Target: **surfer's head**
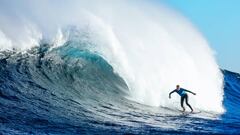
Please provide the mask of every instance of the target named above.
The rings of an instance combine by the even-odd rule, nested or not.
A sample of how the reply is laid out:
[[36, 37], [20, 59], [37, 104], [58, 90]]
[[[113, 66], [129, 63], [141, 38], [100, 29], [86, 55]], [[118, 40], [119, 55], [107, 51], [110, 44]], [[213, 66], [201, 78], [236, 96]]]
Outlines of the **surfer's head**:
[[180, 87], [180, 85], [176, 85], [176, 89], [179, 89]]

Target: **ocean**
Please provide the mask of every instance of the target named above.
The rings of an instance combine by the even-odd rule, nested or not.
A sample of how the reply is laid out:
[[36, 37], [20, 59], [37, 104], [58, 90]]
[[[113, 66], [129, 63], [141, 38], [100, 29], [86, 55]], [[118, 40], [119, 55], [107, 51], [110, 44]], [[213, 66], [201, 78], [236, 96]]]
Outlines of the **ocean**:
[[[9, 135], [35, 134], [40, 135], [48, 134], [52, 135], [65, 134], [180, 134], [240, 134], [240, 107], [240, 95], [240, 74], [222, 69], [217, 64], [214, 51], [200, 32], [188, 20], [178, 13], [164, 6], [145, 1], [110, 1], [103, 3], [96, 1], [44, 1], [24, 1], [2, 1], [0, 5], [0, 110], [0, 134]], [[196, 93], [196, 95], [189, 94], [189, 102], [197, 113], [180, 113], [180, 98], [175, 92], [170, 100], [168, 94], [178, 85]]]

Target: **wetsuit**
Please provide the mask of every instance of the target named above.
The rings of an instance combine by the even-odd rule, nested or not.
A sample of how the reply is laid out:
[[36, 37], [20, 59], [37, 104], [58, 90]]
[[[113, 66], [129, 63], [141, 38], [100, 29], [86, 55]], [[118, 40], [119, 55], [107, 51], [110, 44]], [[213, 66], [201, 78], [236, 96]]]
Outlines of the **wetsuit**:
[[183, 105], [184, 100], [185, 100], [188, 107], [192, 110], [193, 110], [191, 106], [188, 102], [188, 96], [186, 92], [191, 92], [185, 89], [181, 88], [178, 90], [176, 89], [171, 92], [170, 95], [174, 92], [178, 93], [181, 97], [181, 107], [185, 110], [184, 106]]

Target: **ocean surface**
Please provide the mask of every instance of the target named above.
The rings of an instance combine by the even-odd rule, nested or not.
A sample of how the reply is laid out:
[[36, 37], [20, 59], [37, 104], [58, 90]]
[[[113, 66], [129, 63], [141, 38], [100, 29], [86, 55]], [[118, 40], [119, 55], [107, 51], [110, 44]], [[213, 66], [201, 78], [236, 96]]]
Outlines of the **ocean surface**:
[[126, 97], [129, 93], [128, 87], [123, 79], [117, 74], [113, 72], [113, 68], [100, 56], [83, 49], [84, 50], [74, 49], [70, 43], [63, 46], [50, 50], [47, 44], [34, 48], [25, 53], [19, 53], [12, 51], [1, 51], [0, 70], [0, 134], [8, 135], [15, 134], [112, 134], [193, 134], [239, 134], [240, 124], [240, 95], [240, 75], [226, 70], [222, 70], [224, 77], [224, 95], [223, 104], [226, 111], [222, 114], [216, 114], [211, 112], [203, 111], [198, 114], [183, 114], [176, 109], [165, 107], [156, 107], [144, 105], [128, 99]]
[[[122, 0], [111, 0], [103, 2], [98, 0], [43, 0], [39, 1], [21, 0], [0, 0], [0, 135], [26, 135], [30, 134], [43, 135], [48, 134], [52, 135], [77, 134], [134, 134], [138, 135], [157, 134], [240, 134], [240, 74], [221, 69], [215, 59], [215, 54], [201, 32], [185, 17], [178, 12], [156, 1]], [[198, 95], [189, 94], [189, 102], [197, 113], [193, 114], [180, 112], [180, 98], [175, 92], [170, 100], [167, 94], [175, 88], [177, 84], [186, 89], [193, 91]]]

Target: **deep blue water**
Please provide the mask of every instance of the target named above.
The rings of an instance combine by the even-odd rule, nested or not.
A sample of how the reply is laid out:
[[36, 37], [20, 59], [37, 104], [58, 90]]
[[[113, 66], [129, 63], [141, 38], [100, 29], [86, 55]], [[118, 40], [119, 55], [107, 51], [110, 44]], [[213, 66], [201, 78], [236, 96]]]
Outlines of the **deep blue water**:
[[84, 47], [80, 50], [71, 46], [71, 42], [68, 45], [57, 48], [50, 51], [48, 45], [43, 45], [39, 48], [34, 48], [23, 54], [15, 52], [2, 52], [0, 64], [0, 134], [98, 134], [194, 134], [240, 134], [240, 75], [226, 70], [222, 70], [224, 77], [224, 99], [223, 104], [226, 110], [225, 114], [219, 115], [214, 115], [208, 112], [203, 112], [200, 114], [184, 115], [168, 108], [147, 106], [131, 101], [125, 98], [128, 93], [128, 87], [122, 78], [113, 72], [112, 67], [101, 57], [88, 51]]

